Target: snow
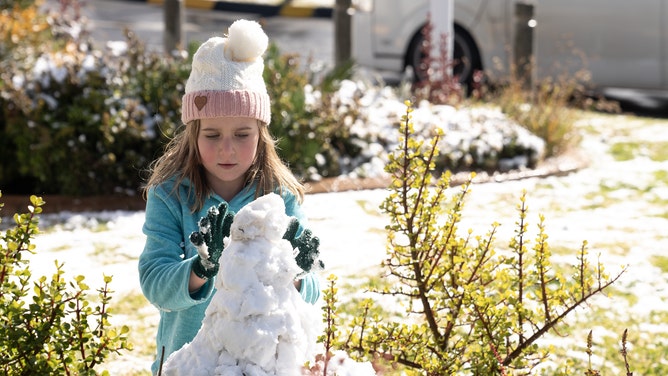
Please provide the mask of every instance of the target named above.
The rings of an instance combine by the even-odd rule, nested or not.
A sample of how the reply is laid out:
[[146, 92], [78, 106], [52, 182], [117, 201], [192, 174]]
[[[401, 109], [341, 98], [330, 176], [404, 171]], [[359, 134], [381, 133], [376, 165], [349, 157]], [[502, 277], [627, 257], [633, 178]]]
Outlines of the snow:
[[[461, 231], [472, 229], [476, 235], [485, 233], [495, 221], [501, 224], [497, 238], [508, 241], [513, 234], [518, 200], [523, 189], [528, 191], [529, 220], [535, 225], [539, 213], [544, 214], [551, 244], [577, 250], [584, 239], [589, 242], [591, 255], [599, 254], [611, 275], [626, 267], [627, 271], [615, 286], [619, 292], [632, 295], [637, 299], [632, 302], [613, 296], [594, 299], [592, 306], [610, 310], [622, 328], [631, 317], [648, 323], [640, 327], [648, 333], [668, 333], [668, 323], [655, 324], [643, 319], [655, 312], [668, 312], [668, 275], [651, 261], [653, 257], [664, 257], [668, 238], [665, 203], [668, 198], [668, 182], [655, 176], [668, 170], [668, 162], [653, 160], [642, 154], [629, 161], [616, 161], [610, 154], [611, 143], [620, 141], [643, 144], [668, 141], [667, 120], [602, 115], [589, 113], [577, 124], [585, 133], [581, 148], [590, 162], [587, 167], [565, 176], [536, 177], [520, 180], [479, 182], [474, 184], [463, 213]], [[278, 338], [288, 325], [301, 326], [308, 336], [282, 338], [306, 357], [312, 356], [312, 331], [319, 325], [309, 320], [319, 317], [319, 307], [306, 307], [301, 300], [295, 300], [294, 288], [284, 289], [285, 299], [276, 300], [277, 295], [265, 294], [267, 288], [280, 289], [288, 285], [285, 280], [260, 281], [260, 275], [277, 275], [266, 268], [294, 268], [277, 238], [278, 225], [272, 238], [266, 230], [253, 239], [231, 239], [220, 275], [228, 273], [235, 278], [219, 278], [219, 291], [207, 314], [201, 335], [184, 352], [193, 351], [191, 360], [202, 364], [216, 360], [216, 366], [224, 365], [225, 354], [234, 357], [236, 367], [257, 365], [268, 375], [282, 367], [294, 367], [282, 358], [275, 363], [266, 360], [279, 352], [278, 345], [266, 346], [253, 357], [243, 350], [257, 346], [251, 340], [261, 340], [247, 333], [272, 311], [281, 323], [265, 324], [267, 338]], [[103, 275], [112, 275], [113, 303], [131, 294], [140, 294], [136, 261], [146, 241], [141, 231], [144, 219], [144, 212], [109, 211], [77, 213], [65, 212], [40, 216], [40, 227], [44, 232], [35, 238], [36, 254], [29, 256], [34, 277], [53, 274], [55, 260], [63, 261], [66, 278], [82, 274], [93, 288], [103, 285]], [[303, 207], [309, 221], [309, 227], [321, 240], [321, 256], [327, 267], [320, 275], [336, 274], [341, 284], [374, 273], [386, 256], [385, 227], [390, 221], [378, 208], [387, 194], [385, 189], [309, 194]], [[442, 152], [449, 152], [473, 143], [488, 151], [498, 147], [511, 130], [527, 148], [540, 151], [544, 147], [539, 140], [505, 118], [496, 108], [458, 108], [418, 103], [413, 115], [417, 130], [428, 131], [433, 125], [442, 128], [448, 137], [439, 146]], [[345, 81], [339, 93], [341, 104], [348, 104], [359, 98], [360, 120], [350, 123], [352, 133], [370, 141], [364, 148], [367, 160], [360, 164], [351, 163], [350, 176], [378, 176], [383, 174], [384, 160], [397, 141], [395, 122], [406, 112], [404, 104], [393, 90], [368, 86], [361, 82]], [[135, 350], [104, 366], [114, 375], [135, 374], [140, 371], [147, 372], [153, 359], [149, 351]], [[235, 268], [241, 262], [251, 259], [252, 254], [235, 255], [234, 248], [253, 241], [263, 243], [254, 251], [273, 253], [276, 263], [258, 264], [263, 270]], [[354, 362], [338, 351], [328, 367], [336, 375], [373, 375], [370, 364]], [[62, 80], [65, 74], [58, 55], [45, 55], [36, 63], [34, 75]], [[252, 222], [255, 216], [275, 215], [275, 203], [251, 212], [239, 211], [235, 223], [240, 226], [244, 217]], [[109, 41], [107, 46], [116, 56], [126, 52], [127, 43]], [[144, 320], [158, 321], [157, 311], [147, 303], [140, 311], [149, 312]], [[84, 70], [95, 70], [95, 57], [89, 54], [84, 57]], [[306, 87], [307, 103], [317, 103], [320, 94]], [[11, 79], [18, 88], [24, 85], [25, 77], [18, 75]], [[510, 168], [526, 165], [526, 160], [508, 161]], [[237, 331], [232, 343], [225, 331]], [[581, 340], [566, 337], [554, 340], [572, 342]], [[11, 218], [3, 218], [2, 227], [12, 223]], [[575, 317], [586, 315], [588, 311], [577, 311]], [[238, 304], [243, 292], [246, 305]], [[52, 97], [44, 97], [55, 108]], [[584, 355], [573, 352], [573, 360]], [[598, 332], [612, 329], [600, 327]], [[240, 273], [244, 269], [255, 273]], [[198, 342], [213, 342], [207, 346]]]
[[[421, 141], [431, 137], [435, 128], [443, 129], [444, 135], [437, 145], [442, 156], [448, 156], [454, 161], [463, 160], [464, 166], [474, 164], [485, 165], [485, 160], [490, 157], [495, 161], [505, 146], [513, 144], [516, 149], [526, 151], [514, 158], [500, 158], [499, 165], [502, 170], [522, 169], [542, 158], [545, 152], [545, 142], [505, 116], [499, 109], [488, 107], [465, 107], [458, 109], [449, 105], [435, 105], [425, 101], [413, 104], [412, 117], [415, 131], [412, 137]], [[343, 174], [354, 177], [376, 177], [385, 175], [384, 168], [388, 154], [394, 150], [399, 141], [397, 124], [406, 112], [406, 103], [392, 87], [370, 85], [362, 79], [356, 80], [343, 80], [332, 101], [339, 104], [339, 109], [355, 108], [357, 114], [355, 119], [347, 118], [343, 119], [350, 129], [350, 136], [363, 151], [359, 157], [340, 161]], [[321, 93], [307, 85], [306, 91], [306, 103], [317, 103], [320, 99]], [[318, 176], [312, 175], [311, 180], [317, 180]]]
[[[497, 238], [507, 241], [512, 237], [518, 200], [522, 191], [527, 190], [531, 218], [536, 224], [538, 215], [544, 213], [551, 244], [577, 250], [583, 240], [589, 241], [591, 255], [599, 254], [612, 275], [626, 265], [627, 271], [616, 285], [621, 292], [633, 294], [637, 299], [633, 304], [615, 297], [596, 299], [594, 304], [614, 311], [623, 327], [626, 317], [645, 317], [653, 312], [668, 311], [668, 278], [663, 270], [652, 263], [653, 257], [665, 257], [668, 222], [664, 204], [668, 198], [668, 182], [656, 177], [668, 170], [668, 162], [651, 160], [648, 150], [642, 150], [630, 161], [617, 161], [609, 154], [613, 142], [637, 143], [666, 142], [668, 121], [657, 119], [587, 113], [577, 126], [584, 131], [581, 149], [591, 163], [585, 168], [569, 175], [496, 182], [492, 179], [474, 184], [459, 228], [483, 235], [495, 221], [501, 223]], [[84, 275], [91, 286], [101, 286], [103, 275], [113, 275], [112, 288], [120, 299], [129, 294], [140, 294], [136, 263], [145, 241], [142, 231], [144, 212], [115, 212], [61, 213], [41, 216], [40, 227], [46, 230], [35, 239], [38, 252], [30, 258], [34, 276], [50, 275], [55, 271], [54, 260], [62, 261], [67, 276]], [[327, 268], [321, 275], [334, 274], [341, 279], [358, 279], [377, 269], [385, 257], [385, 227], [390, 221], [378, 208], [387, 194], [385, 189], [309, 194], [303, 207], [309, 219], [309, 227], [321, 241], [321, 256]], [[475, 143], [480, 151], [493, 152], [502, 144], [501, 140], [511, 135], [528, 149], [542, 151], [544, 146], [538, 139], [507, 119], [495, 108], [458, 108], [432, 105], [424, 102], [417, 104], [413, 116], [418, 137], [427, 137], [432, 127], [441, 127], [446, 135], [439, 147], [446, 154]], [[369, 142], [363, 146], [366, 160], [350, 161], [348, 176], [382, 176], [386, 156], [393, 150], [398, 138], [395, 124], [407, 109], [395, 92], [387, 87], [373, 87], [358, 81], [344, 81], [338, 95], [341, 104], [351, 103], [355, 97], [361, 106], [359, 120], [350, 121], [351, 133]], [[127, 354], [109, 366], [119, 375], [128, 370], [149, 370], [152, 358], [141, 355]], [[34, 74], [59, 77], [59, 66], [45, 56], [36, 67]], [[368, 367], [339, 357], [337, 374], [362, 374], [349, 370]], [[307, 87], [307, 103], [316, 103], [320, 94]], [[526, 166], [527, 160], [507, 161], [509, 169]], [[668, 323], [660, 328], [651, 327], [653, 333], [668, 333]], [[122, 51], [123, 45], [109, 45], [116, 51]], [[156, 310], [147, 320], [158, 320]], [[13, 221], [4, 218], [3, 228]]]
[[236, 215], [220, 261], [221, 267], [215, 281], [216, 292], [206, 311], [202, 327], [193, 341], [171, 355], [164, 365], [163, 371], [165, 376], [192, 375], [250, 375], [259, 376], [300, 374], [302, 364], [315, 359], [315, 345], [317, 337], [322, 331], [321, 321], [316, 307], [303, 301], [293, 283], [294, 277], [301, 272], [294, 259], [294, 252], [289, 242], [281, 238], [286, 230], [289, 219], [285, 214], [285, 207], [282, 198], [274, 193], [259, 198], [239, 211]]
[[[668, 312], [668, 276], [652, 262], [652, 257], [665, 255], [668, 221], [665, 215], [665, 207], [655, 204], [666, 198], [667, 182], [653, 178], [657, 173], [668, 170], [668, 161], [652, 161], [642, 155], [630, 161], [616, 161], [608, 152], [613, 141], [647, 143], [664, 133], [667, 120], [588, 114], [578, 126], [582, 128], [596, 128], [596, 134], [584, 133], [582, 147], [591, 163], [587, 167], [568, 175], [474, 184], [463, 213], [461, 229], [483, 235], [495, 220], [501, 224], [497, 238], [504, 242], [511, 238], [516, 218], [516, 205], [523, 189], [528, 190], [529, 222], [536, 224], [539, 212], [545, 215], [551, 245], [567, 247], [575, 252], [585, 239], [589, 242], [591, 255], [601, 254], [601, 259], [610, 273], [615, 275], [624, 265], [628, 268], [616, 286], [621, 293], [632, 293], [638, 300], [631, 303], [614, 295], [593, 300], [592, 306], [607, 309], [614, 313], [621, 329], [634, 317], [640, 322], [652, 312]], [[102, 286], [102, 274], [114, 276], [111, 286], [119, 300], [129, 293], [140, 294], [136, 263], [144, 244], [142, 229], [144, 212], [116, 212], [61, 213], [41, 216], [40, 227], [46, 230], [34, 240], [38, 254], [32, 256], [31, 267], [35, 276], [53, 274], [53, 260], [63, 260], [66, 276], [85, 275], [90, 286]], [[390, 221], [378, 208], [388, 192], [383, 188], [359, 191], [337, 192], [307, 195], [303, 208], [309, 219], [309, 228], [321, 239], [321, 256], [326, 265], [321, 281], [329, 274], [337, 275], [341, 284], [360, 278], [378, 269], [385, 256], [385, 227]], [[113, 374], [122, 375], [129, 370], [149, 370], [152, 359], [151, 355], [134, 355], [135, 351], [108, 365]], [[668, 324], [663, 324], [643, 328], [654, 333], [668, 333]], [[346, 371], [366, 365], [344, 366], [344, 360], [337, 374], [344, 375]], [[143, 320], [157, 320], [157, 312], [147, 304], [146, 310], [154, 313]], [[565, 342], [578, 340], [567, 336], [556, 340]], [[587, 313], [584, 309], [575, 313], [574, 319]], [[601, 186], [612, 187], [607, 194]], [[3, 219], [3, 225], [7, 225], [12, 219]]]

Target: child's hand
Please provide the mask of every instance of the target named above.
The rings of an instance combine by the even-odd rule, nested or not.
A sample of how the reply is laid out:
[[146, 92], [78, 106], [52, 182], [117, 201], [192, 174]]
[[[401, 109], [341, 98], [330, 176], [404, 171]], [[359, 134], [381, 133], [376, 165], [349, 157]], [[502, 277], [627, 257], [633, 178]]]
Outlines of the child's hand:
[[199, 222], [199, 230], [190, 234], [190, 242], [197, 247], [198, 255], [199, 260], [195, 260], [192, 271], [199, 277], [205, 279], [209, 279], [216, 275], [219, 269], [219, 259], [222, 253], [224, 245], [223, 239], [230, 236], [230, 228], [234, 218], [234, 212], [228, 212], [228, 207], [226, 203], [221, 203], [217, 208], [213, 206], [208, 210], [207, 215], [201, 218]]
[[293, 248], [298, 248], [298, 253], [295, 259], [299, 267], [305, 272], [309, 272], [313, 270], [315, 265], [316, 270], [324, 268], [324, 263], [319, 258], [319, 238], [312, 236], [312, 232], [308, 229], [304, 229], [302, 233], [299, 237], [295, 237], [299, 227], [299, 222], [296, 218], [292, 218], [286, 231], [283, 237], [283, 239], [289, 240]]

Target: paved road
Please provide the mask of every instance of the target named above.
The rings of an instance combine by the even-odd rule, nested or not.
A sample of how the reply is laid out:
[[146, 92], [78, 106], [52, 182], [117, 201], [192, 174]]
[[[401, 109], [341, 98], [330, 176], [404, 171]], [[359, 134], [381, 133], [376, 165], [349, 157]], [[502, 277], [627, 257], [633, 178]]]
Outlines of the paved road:
[[[333, 61], [333, 36], [334, 28], [332, 19], [316, 18], [292, 18], [278, 17], [262, 18], [258, 15], [186, 8], [185, 13], [184, 38], [186, 43], [193, 41], [203, 41], [214, 35], [222, 35], [232, 22], [240, 18], [254, 19], [262, 22], [270, 40], [276, 43], [282, 53], [299, 53], [304, 59], [311, 58], [313, 61], [330, 65]], [[104, 47], [107, 41], [124, 40], [123, 30], [127, 27], [136, 32], [149, 48], [162, 51], [164, 23], [162, 6], [142, 2], [122, 0], [105, 0], [103, 1], [87, 1], [82, 13], [88, 18], [93, 37], [98, 47]], [[47, 0], [47, 6], [57, 6], [58, 0]]]

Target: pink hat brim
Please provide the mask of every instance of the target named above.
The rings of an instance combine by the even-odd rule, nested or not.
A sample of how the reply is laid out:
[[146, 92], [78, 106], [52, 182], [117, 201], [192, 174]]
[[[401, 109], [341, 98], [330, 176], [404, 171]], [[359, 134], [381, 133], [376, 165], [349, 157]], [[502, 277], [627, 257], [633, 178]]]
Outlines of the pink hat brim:
[[182, 99], [182, 123], [187, 124], [193, 120], [197, 119], [221, 117], [248, 117], [257, 119], [261, 121], [265, 124], [269, 124], [271, 116], [270, 111], [270, 97], [265, 93], [261, 93], [245, 90], [217, 91], [212, 90], [207, 90], [203, 91], [196, 91], [185, 94]]

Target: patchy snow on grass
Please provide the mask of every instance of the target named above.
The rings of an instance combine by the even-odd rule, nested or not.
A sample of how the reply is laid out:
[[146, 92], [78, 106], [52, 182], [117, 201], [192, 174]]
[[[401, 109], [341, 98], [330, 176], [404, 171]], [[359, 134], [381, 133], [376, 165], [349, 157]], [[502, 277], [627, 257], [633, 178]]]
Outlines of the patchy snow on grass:
[[[568, 322], [587, 321], [592, 309], [616, 327], [597, 327], [596, 335], [620, 335], [622, 328], [634, 325], [631, 321], [645, 323], [634, 327], [636, 337], [658, 336], [664, 341], [668, 335], [668, 324], [654, 322], [648, 318], [654, 313], [668, 311], [668, 277], [665, 264], [656, 264], [656, 258], [666, 257], [668, 218], [665, 207], [668, 183], [661, 173], [668, 170], [668, 161], [651, 160], [640, 151], [636, 158], [618, 162], [609, 154], [613, 142], [631, 141], [648, 142], [653, 133], [642, 129], [666, 129], [668, 121], [592, 114], [586, 116], [580, 125], [586, 129], [582, 146], [590, 161], [589, 167], [568, 175], [474, 184], [463, 211], [461, 230], [473, 229], [476, 234], [484, 234], [495, 220], [501, 224], [497, 237], [501, 243], [511, 239], [517, 217], [516, 209], [522, 190], [527, 190], [530, 226], [537, 223], [539, 214], [545, 214], [550, 245], [571, 249], [571, 253], [554, 255], [566, 264], [575, 262], [575, 255], [583, 240], [589, 241], [590, 256], [598, 256], [610, 274], [617, 274], [624, 266], [627, 270], [615, 286], [615, 294], [594, 298], [590, 307], [577, 310]], [[138, 282], [137, 259], [144, 246], [142, 230], [144, 212], [115, 212], [61, 213], [40, 216], [40, 227], [45, 231], [35, 238], [36, 253], [30, 257], [34, 276], [52, 275], [54, 259], [63, 262], [67, 278], [82, 274], [93, 289], [102, 284], [102, 275], [113, 275], [114, 300], [141, 293]], [[378, 208], [388, 193], [383, 189], [307, 195], [303, 208], [309, 218], [309, 226], [321, 241], [321, 256], [327, 267], [321, 278], [331, 273], [338, 275], [341, 285], [378, 266], [386, 256], [384, 228], [390, 221]], [[105, 365], [114, 375], [135, 374], [149, 370], [152, 356], [150, 351], [136, 349], [131, 353]], [[586, 339], [586, 332], [580, 336], [550, 337], [549, 343], [579, 349]], [[124, 312], [121, 317], [132, 326], [132, 312]], [[5, 227], [11, 219], [2, 220]]]

